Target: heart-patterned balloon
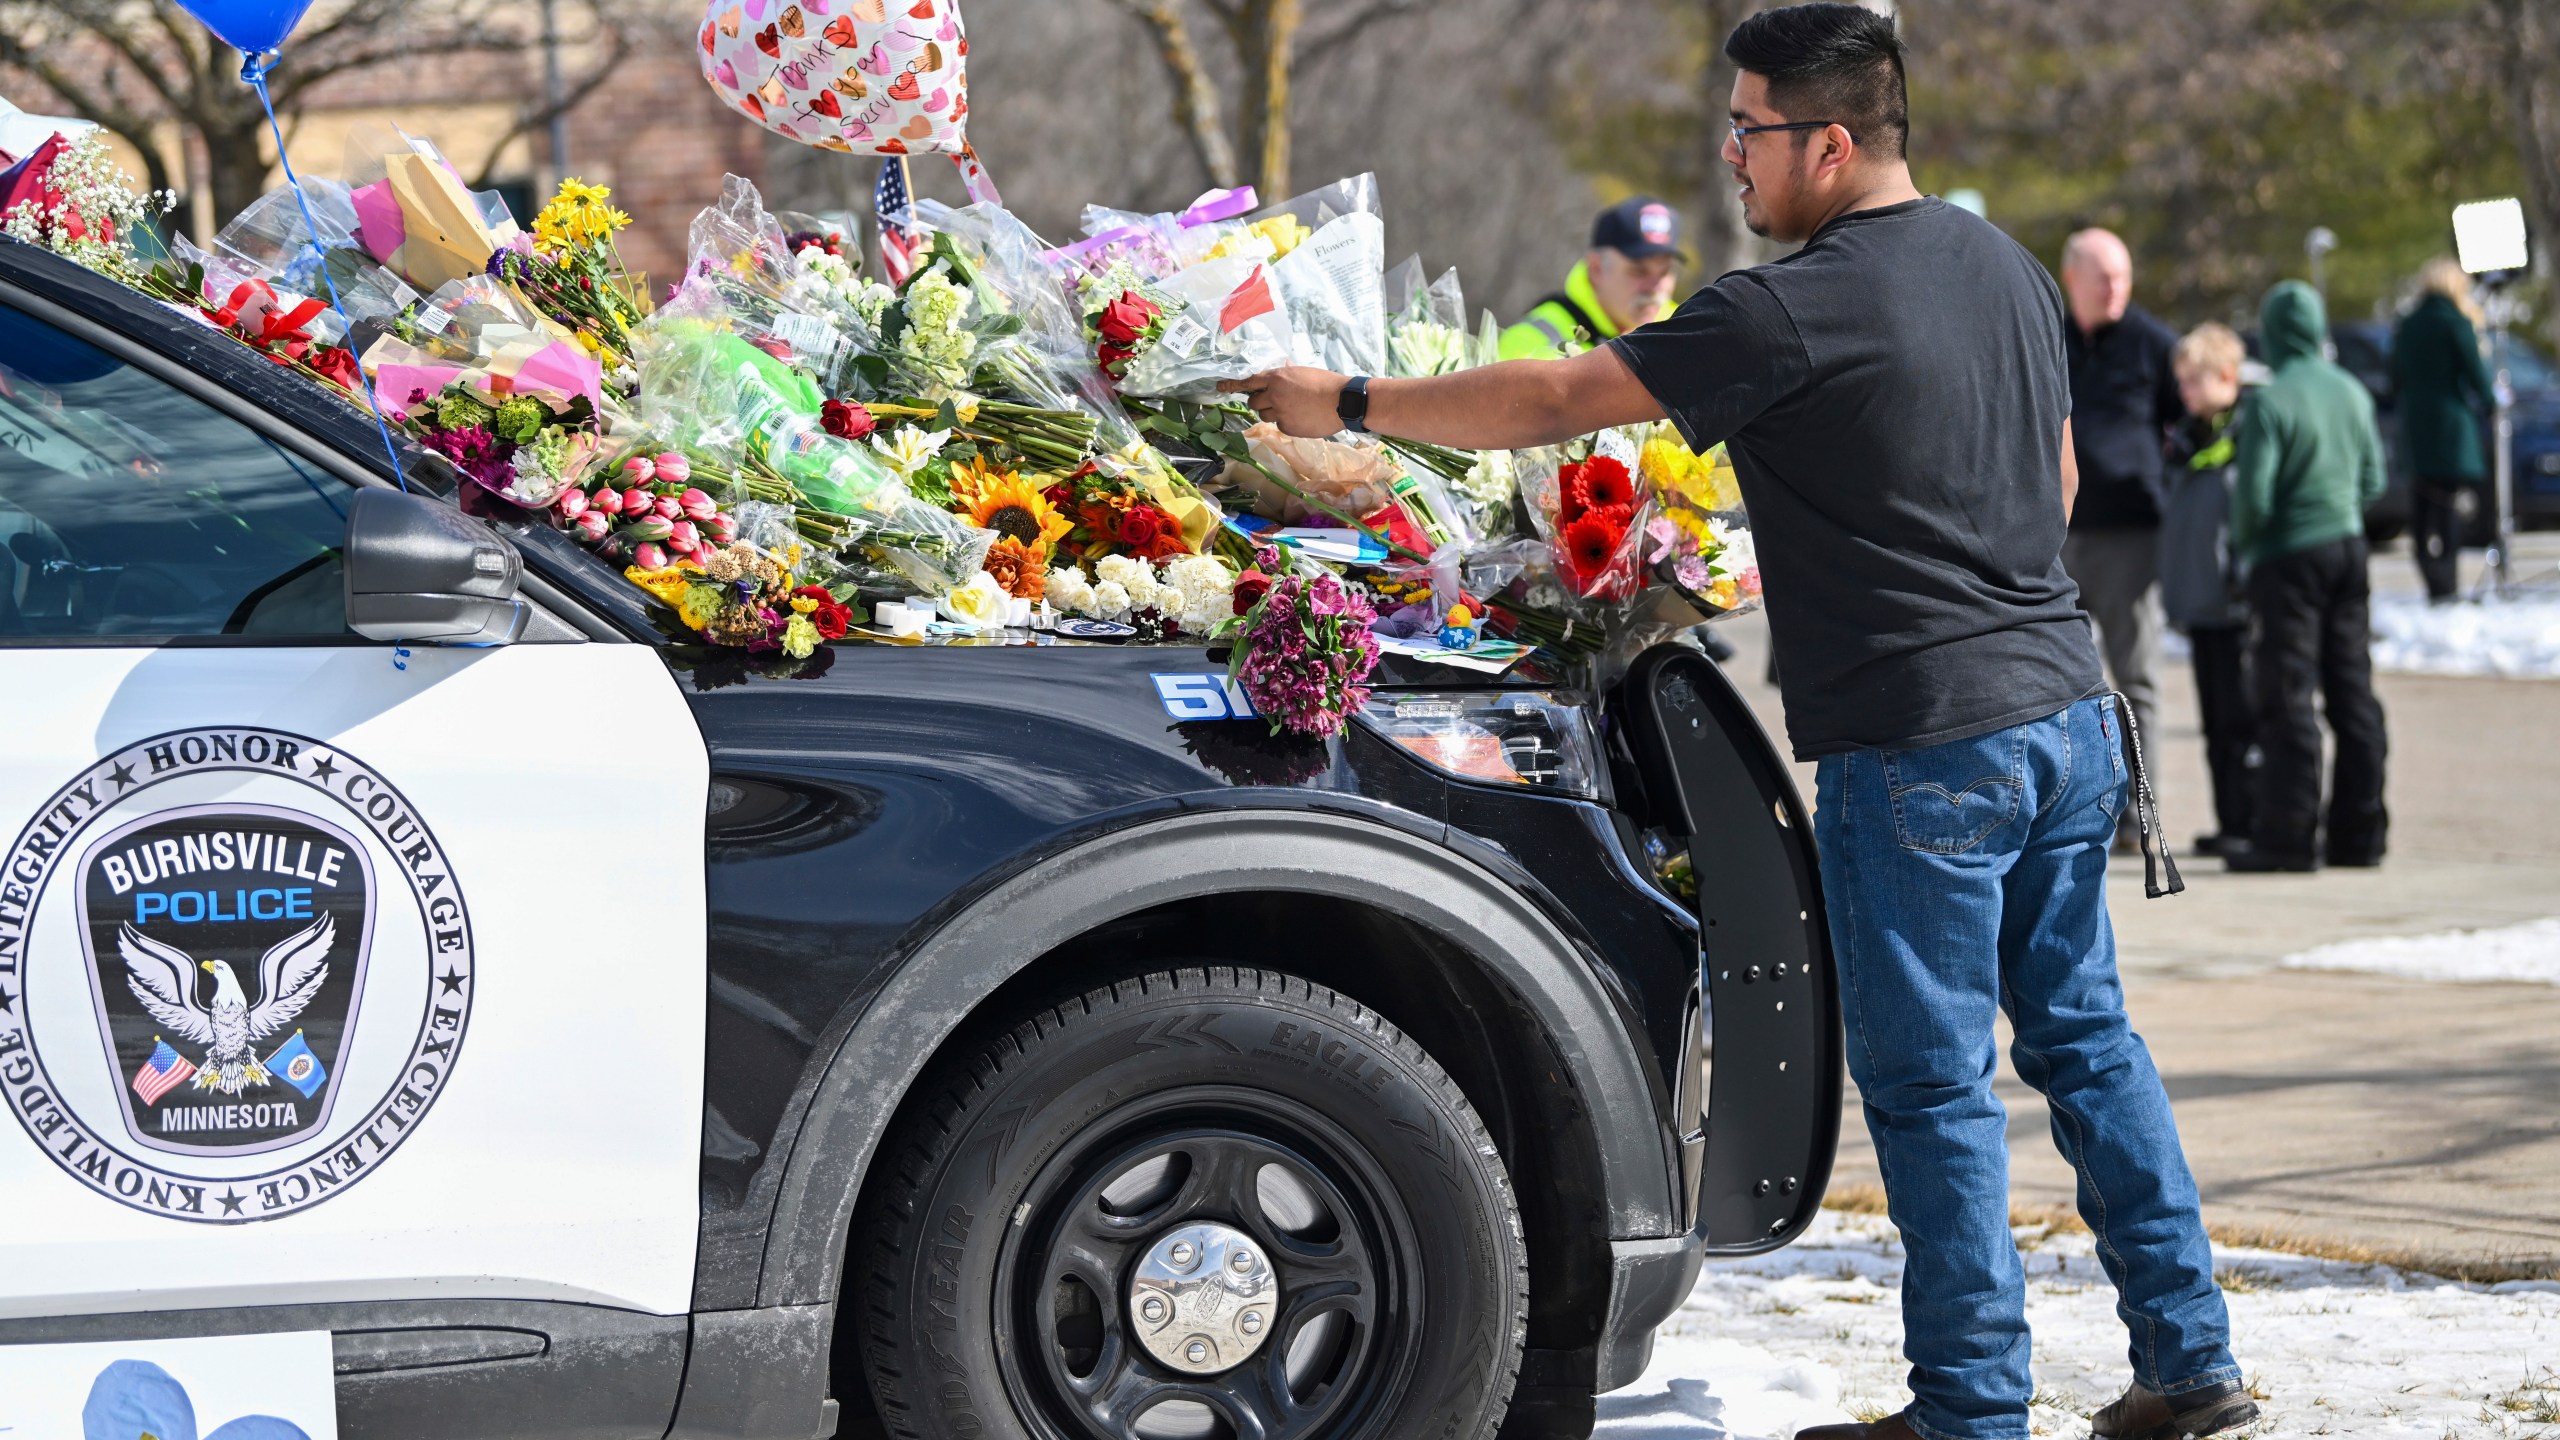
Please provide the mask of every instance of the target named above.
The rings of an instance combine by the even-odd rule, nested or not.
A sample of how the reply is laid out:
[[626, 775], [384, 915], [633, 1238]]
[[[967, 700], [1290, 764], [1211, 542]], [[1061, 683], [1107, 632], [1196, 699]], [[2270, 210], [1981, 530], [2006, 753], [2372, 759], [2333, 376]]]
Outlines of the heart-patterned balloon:
[[970, 152], [966, 136], [968, 39], [960, 0], [709, 0], [699, 34], [701, 72], [725, 103], [776, 133], [799, 142], [857, 154], [901, 156], [941, 152], [959, 157], [974, 198], [994, 200], [996, 194]]

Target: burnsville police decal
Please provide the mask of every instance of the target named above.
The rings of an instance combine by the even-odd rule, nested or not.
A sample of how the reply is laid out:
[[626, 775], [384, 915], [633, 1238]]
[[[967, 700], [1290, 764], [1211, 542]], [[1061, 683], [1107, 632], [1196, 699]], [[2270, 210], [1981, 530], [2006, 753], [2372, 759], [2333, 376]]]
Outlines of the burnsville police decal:
[[168, 1218], [231, 1224], [287, 1216], [331, 1198], [378, 1168], [422, 1121], [448, 1082], [468, 1025], [474, 977], [470, 924], [459, 886], [424, 817], [379, 773], [331, 744], [259, 727], [207, 727], [153, 737], [105, 758], [58, 790], [0, 859], [0, 1092], [30, 1137], [71, 1177], [105, 1197]]

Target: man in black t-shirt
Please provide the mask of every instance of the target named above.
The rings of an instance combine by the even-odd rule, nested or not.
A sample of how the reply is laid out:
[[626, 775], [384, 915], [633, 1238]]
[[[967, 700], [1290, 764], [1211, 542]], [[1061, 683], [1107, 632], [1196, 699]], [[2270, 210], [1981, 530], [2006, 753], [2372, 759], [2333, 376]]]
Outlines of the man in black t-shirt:
[[1850, 1058], [1906, 1255], [1902, 1301], [1914, 1403], [1890, 1420], [1799, 1431], [1800, 1440], [2024, 1440], [2031, 1390], [2022, 1269], [2008, 1225], [2006, 1111], [1992, 1090], [1999, 1011], [2012, 1016], [2018, 1073], [2049, 1097], [2055, 1140], [2080, 1177], [2080, 1201], [2132, 1333], [2133, 1387], [2094, 1420], [2097, 1436], [2209, 1435], [2251, 1420], [2195, 1195], [2158, 1073], [2126, 1020], [2104, 899], [2108, 846], [2127, 798], [2129, 746], [2061, 554], [2074, 484], [2061, 294], [2034, 258], [1985, 222], [1914, 190], [1903, 157], [1907, 118], [1900, 44], [1890, 19], [1850, 4], [1808, 4], [1761, 12], [1737, 27], [1725, 50], [1738, 66], [1725, 158], [1753, 229], [1804, 248], [1778, 263], [1725, 276], [1669, 317], [1574, 359], [1514, 361], [1436, 379], [1362, 381], [1299, 367], [1236, 383], [1261, 415], [1294, 435], [1329, 436], [1348, 425], [1463, 449], [1550, 446], [1595, 429], [1672, 419], [1694, 446], [1727, 443], [1752, 517], [1792, 743], [1820, 766], [1817, 842]]

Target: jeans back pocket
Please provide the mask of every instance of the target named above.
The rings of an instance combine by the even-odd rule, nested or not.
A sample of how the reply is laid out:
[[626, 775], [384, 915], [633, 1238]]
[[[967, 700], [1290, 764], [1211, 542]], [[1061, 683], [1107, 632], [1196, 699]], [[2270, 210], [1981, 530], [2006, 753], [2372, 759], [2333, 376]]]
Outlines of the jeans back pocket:
[[1952, 856], [1975, 848], [2018, 816], [2026, 790], [2026, 727], [2020, 726], [1983, 736], [1915, 750], [1882, 752], [1882, 760], [1899, 843], [1908, 850]]

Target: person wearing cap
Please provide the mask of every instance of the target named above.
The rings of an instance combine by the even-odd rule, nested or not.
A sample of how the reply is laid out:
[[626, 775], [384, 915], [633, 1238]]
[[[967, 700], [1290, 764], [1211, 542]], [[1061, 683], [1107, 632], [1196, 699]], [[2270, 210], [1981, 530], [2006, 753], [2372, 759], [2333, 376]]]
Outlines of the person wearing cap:
[[1671, 205], [1640, 195], [1602, 212], [1594, 222], [1589, 254], [1572, 269], [1562, 290], [1545, 298], [1501, 336], [1500, 359], [1570, 357], [1664, 316], [1671, 310], [1679, 269], [1685, 258], [1679, 247], [1679, 220]]

